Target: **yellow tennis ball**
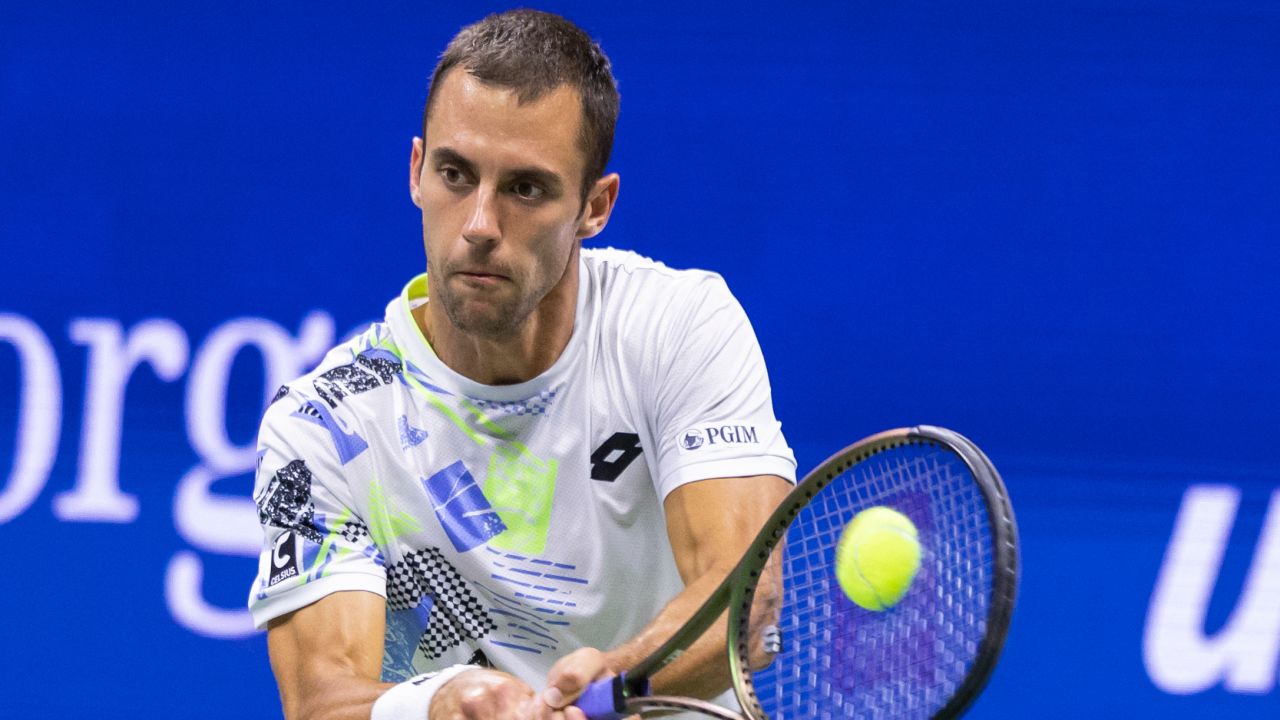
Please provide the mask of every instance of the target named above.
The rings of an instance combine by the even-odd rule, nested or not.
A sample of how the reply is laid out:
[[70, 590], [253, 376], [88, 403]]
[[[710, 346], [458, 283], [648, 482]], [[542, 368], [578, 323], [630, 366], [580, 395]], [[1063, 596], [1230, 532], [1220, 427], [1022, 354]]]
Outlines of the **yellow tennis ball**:
[[917, 529], [908, 517], [886, 506], [875, 506], [857, 513], [844, 530], [836, 548], [836, 575], [839, 584], [849, 598], [859, 606], [872, 611], [883, 611], [897, 604], [909, 589], [920, 567], [921, 553]]

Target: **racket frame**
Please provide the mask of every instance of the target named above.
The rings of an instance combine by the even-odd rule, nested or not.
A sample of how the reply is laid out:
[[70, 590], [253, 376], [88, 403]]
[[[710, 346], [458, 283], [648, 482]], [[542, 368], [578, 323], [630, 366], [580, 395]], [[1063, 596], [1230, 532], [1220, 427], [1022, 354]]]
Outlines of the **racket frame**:
[[[885, 431], [868, 437], [831, 456], [801, 480], [772, 513], [733, 570], [726, 577], [682, 627], [643, 660], [613, 680], [611, 684], [615, 707], [625, 708], [625, 712], [691, 710], [726, 720], [769, 720], [756, 695], [749, 666], [750, 610], [759, 581], [770, 556], [797, 515], [828, 484], [858, 463], [887, 450], [914, 443], [946, 447], [966, 464], [984, 498], [992, 542], [993, 562], [992, 596], [987, 616], [986, 631], [964, 680], [945, 706], [932, 716], [936, 719], [953, 719], [965, 711], [986, 685], [1003, 649], [1015, 603], [1019, 561], [1016, 523], [1004, 483], [987, 457], [968, 439], [945, 428], [923, 425]], [[675, 660], [713, 625], [727, 608], [729, 613], [727, 651], [733, 690], [746, 716], [710, 703], [689, 698], [649, 695], [650, 678]]]

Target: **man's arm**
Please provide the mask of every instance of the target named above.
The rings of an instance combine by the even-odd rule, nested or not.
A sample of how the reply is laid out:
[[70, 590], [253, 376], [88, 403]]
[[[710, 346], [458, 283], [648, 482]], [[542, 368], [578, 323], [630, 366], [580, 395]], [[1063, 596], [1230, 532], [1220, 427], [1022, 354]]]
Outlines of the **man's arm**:
[[[564, 656], [549, 673], [549, 687], [559, 692], [543, 696], [548, 705], [557, 706], [577, 696], [583, 687], [598, 675], [615, 674], [631, 667], [672, 636], [706, 600], [737, 563], [770, 514], [794, 485], [781, 477], [765, 476], [712, 479], [685, 484], [670, 493], [664, 503], [668, 532], [678, 570], [687, 587], [632, 639], [600, 656], [598, 651], [586, 649]], [[700, 640], [654, 678], [654, 693], [709, 698], [723, 692], [730, 684], [726, 645], [726, 625], [723, 616]], [[761, 581], [753, 610], [772, 612], [780, 601], [781, 583], [776, 575]]]
[[[278, 682], [285, 718], [292, 720], [369, 720], [375, 701], [394, 684], [380, 682], [385, 624], [385, 599], [371, 592], [337, 592], [272, 622], [267, 636], [271, 663]], [[513, 717], [532, 695], [531, 688], [508, 674], [487, 670], [474, 670], [459, 675], [442, 686], [432, 701], [429, 717], [435, 720], [461, 718], [471, 720], [506, 720]]]
[[[782, 478], [768, 475], [744, 478], [724, 478], [688, 483], [671, 492], [664, 503], [669, 535], [676, 564], [686, 587], [636, 637], [605, 655], [611, 667], [620, 670], [630, 667], [670, 638], [705, 601], [739, 561], [763, 524], [794, 485]], [[730, 684], [726, 645], [726, 620], [723, 616], [682, 657], [653, 678], [654, 693], [708, 698], [725, 691]], [[759, 609], [772, 604], [773, 595], [781, 586], [763, 580], [754, 606]]]
[[285, 717], [291, 720], [368, 720], [373, 702], [392, 685], [378, 681], [381, 672], [386, 600], [373, 593], [354, 591], [333, 593], [314, 603], [271, 622], [268, 633], [270, 661], [278, 683]]

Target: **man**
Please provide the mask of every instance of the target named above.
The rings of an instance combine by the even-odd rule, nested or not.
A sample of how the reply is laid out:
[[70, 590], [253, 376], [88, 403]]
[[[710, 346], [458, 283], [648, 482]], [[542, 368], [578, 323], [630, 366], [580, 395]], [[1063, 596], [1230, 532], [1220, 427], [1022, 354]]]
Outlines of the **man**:
[[[413, 139], [409, 191], [421, 214], [428, 269], [387, 306], [386, 322], [332, 351], [315, 371], [281, 389], [263, 420], [256, 496], [266, 542], [249, 605], [259, 626], [267, 626], [271, 659], [287, 718], [443, 719], [581, 718], [571, 703], [589, 681], [624, 670], [667, 638], [710, 595], [794, 480], [795, 462], [774, 416], [763, 360], [747, 319], [718, 275], [676, 270], [627, 252], [580, 248], [605, 227], [618, 196], [619, 177], [605, 173], [619, 101], [608, 60], [584, 32], [561, 17], [516, 10], [468, 26], [450, 44], [432, 76], [421, 138]], [[654, 680], [660, 692], [711, 697], [728, 687], [722, 635], [705, 639]]]

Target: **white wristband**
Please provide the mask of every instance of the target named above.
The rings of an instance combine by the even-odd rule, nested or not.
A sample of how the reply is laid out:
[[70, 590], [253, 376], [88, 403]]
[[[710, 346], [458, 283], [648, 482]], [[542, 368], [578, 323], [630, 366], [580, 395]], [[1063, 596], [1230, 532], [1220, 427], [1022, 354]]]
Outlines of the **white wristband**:
[[433, 696], [443, 685], [456, 676], [466, 671], [481, 668], [476, 665], [455, 665], [435, 672], [422, 674], [394, 686], [378, 698], [373, 705], [370, 720], [428, 720], [430, 706]]

